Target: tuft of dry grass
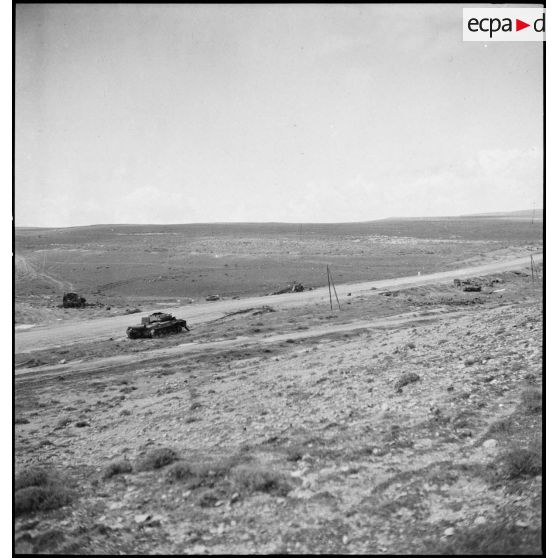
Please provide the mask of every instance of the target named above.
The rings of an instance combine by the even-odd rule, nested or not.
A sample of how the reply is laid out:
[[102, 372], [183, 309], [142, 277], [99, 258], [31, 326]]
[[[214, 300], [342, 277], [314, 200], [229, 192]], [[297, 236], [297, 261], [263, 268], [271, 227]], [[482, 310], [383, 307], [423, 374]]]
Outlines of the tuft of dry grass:
[[409, 384], [416, 382], [420, 380], [420, 376], [413, 372], [409, 372], [404, 374], [399, 378], [395, 384], [395, 388], [398, 392], [402, 390], [402, 388]]
[[500, 457], [501, 469], [502, 475], [506, 478], [511, 480], [527, 476], [535, 476], [542, 473], [542, 455], [540, 450], [537, 446], [526, 449], [524, 448], [513, 448]]
[[542, 553], [541, 529], [527, 529], [516, 526], [497, 523], [489, 523], [484, 525], [474, 527], [457, 533], [446, 540], [431, 540], [430, 544], [426, 544], [425, 554], [442, 555], [536, 555]]
[[145, 471], [158, 469], [177, 461], [179, 458], [177, 453], [173, 449], [164, 447], [152, 450], [149, 452], [141, 459], [137, 463], [135, 468], [139, 471]]
[[487, 432], [488, 436], [495, 434], [508, 434], [511, 432], [513, 425], [513, 421], [509, 418], [505, 418], [496, 421], [491, 424]]
[[51, 470], [35, 468], [31, 468], [20, 473], [15, 480], [14, 510], [16, 516], [39, 511], [45, 511], [59, 508], [71, 502], [73, 495], [64, 485], [62, 480]]
[[64, 428], [72, 422], [71, 418], [67, 417], [62, 417], [57, 423], [55, 427], [55, 430], [63, 429]]
[[232, 471], [232, 480], [237, 492], [243, 493], [258, 492], [262, 492], [279, 496], [286, 496], [293, 488], [289, 478], [283, 473], [259, 466], [249, 465], [240, 465]]
[[116, 461], [114, 461], [108, 464], [105, 469], [103, 473], [103, 478], [107, 479], [111, 478], [116, 475], [128, 473], [132, 472], [132, 466], [130, 462], [124, 459]]
[[541, 412], [542, 408], [542, 394], [541, 390], [534, 388], [530, 388], [521, 393], [521, 402], [523, 407], [527, 413], [532, 414], [536, 413]]

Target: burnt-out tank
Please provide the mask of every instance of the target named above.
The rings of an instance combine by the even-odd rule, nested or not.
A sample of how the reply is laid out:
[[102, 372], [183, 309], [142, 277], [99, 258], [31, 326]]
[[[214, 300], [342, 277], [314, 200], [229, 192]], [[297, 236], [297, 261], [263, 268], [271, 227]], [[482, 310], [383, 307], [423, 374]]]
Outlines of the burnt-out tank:
[[64, 293], [63, 296], [62, 308], [84, 308], [86, 305], [86, 299], [83, 297], [76, 293]]
[[182, 319], [178, 319], [168, 313], [156, 312], [141, 319], [141, 324], [128, 327], [126, 331], [128, 337], [132, 339], [143, 338], [155, 338], [175, 333], [180, 333], [183, 329], [189, 331], [186, 321]]

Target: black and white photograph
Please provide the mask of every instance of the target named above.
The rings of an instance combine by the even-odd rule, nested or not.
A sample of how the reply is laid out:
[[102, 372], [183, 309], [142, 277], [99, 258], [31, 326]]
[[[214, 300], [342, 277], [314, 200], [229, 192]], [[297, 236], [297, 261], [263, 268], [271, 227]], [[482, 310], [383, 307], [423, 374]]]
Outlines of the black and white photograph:
[[546, 272], [545, 7], [543, 3], [319, 3], [313, 4], [69, 3], [13, 3], [13, 119], [12, 534], [14, 554], [112, 555], [313, 554], [398, 555], [544, 555], [545, 549], [544, 393]]

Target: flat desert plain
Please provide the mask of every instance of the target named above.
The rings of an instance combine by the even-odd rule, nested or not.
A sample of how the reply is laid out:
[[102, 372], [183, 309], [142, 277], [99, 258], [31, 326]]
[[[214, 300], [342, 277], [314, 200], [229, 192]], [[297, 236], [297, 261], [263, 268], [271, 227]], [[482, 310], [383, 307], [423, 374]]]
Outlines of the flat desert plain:
[[[542, 221], [501, 217], [402, 220], [330, 225], [303, 224], [113, 225], [59, 229], [16, 229], [15, 368], [15, 540], [17, 553], [150, 554], [276, 553], [529, 554], [541, 553], [542, 453]], [[128, 339], [125, 328], [158, 309], [186, 319], [192, 331], [155, 339]], [[61, 309], [62, 293], [73, 291], [87, 298], [88, 306], [80, 309]], [[476, 281], [482, 290], [467, 293], [453, 279]], [[329, 265], [337, 288], [330, 302], [325, 265]], [[296, 281], [304, 285], [305, 291], [272, 295]], [[216, 302], [206, 302], [207, 295], [220, 295]]]

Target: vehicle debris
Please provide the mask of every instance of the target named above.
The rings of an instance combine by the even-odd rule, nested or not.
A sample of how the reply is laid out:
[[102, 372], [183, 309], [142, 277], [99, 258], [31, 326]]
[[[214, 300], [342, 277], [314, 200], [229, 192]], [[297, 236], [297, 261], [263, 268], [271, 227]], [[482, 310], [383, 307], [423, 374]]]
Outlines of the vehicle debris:
[[62, 308], [82, 308], [86, 306], [86, 298], [82, 297], [76, 293], [64, 293], [63, 295]]
[[300, 283], [296, 281], [295, 280], [292, 284], [285, 288], [278, 291], [272, 293], [272, 295], [287, 294], [285, 293], [303, 292], [306, 288]]
[[141, 319], [141, 324], [128, 327], [126, 331], [128, 337], [132, 339], [143, 338], [153, 338], [160, 337], [174, 333], [180, 333], [184, 329], [190, 331], [185, 320], [176, 318], [169, 313], [155, 312]]

